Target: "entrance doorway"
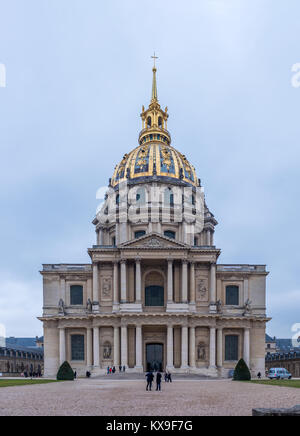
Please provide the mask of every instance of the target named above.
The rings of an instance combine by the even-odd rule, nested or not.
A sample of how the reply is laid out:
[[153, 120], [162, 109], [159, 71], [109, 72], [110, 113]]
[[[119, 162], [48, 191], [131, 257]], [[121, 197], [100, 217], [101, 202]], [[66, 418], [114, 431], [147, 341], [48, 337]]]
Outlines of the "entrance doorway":
[[163, 345], [161, 344], [147, 344], [146, 347], [146, 357], [147, 371], [158, 371], [162, 372], [163, 370]]

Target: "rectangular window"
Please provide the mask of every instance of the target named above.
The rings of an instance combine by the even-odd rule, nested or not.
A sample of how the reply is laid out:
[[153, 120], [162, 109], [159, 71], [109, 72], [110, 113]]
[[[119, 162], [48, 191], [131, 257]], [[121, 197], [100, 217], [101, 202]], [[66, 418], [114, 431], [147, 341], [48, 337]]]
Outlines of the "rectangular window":
[[74, 361], [84, 361], [85, 356], [84, 355], [84, 335], [72, 335], [71, 338], [71, 360]]
[[225, 337], [225, 361], [237, 361], [238, 359], [238, 336], [236, 335], [228, 335], [226, 336]]
[[83, 305], [83, 287], [79, 285], [72, 285], [70, 288], [70, 299], [71, 305]]
[[239, 287], [237, 286], [227, 286], [226, 289], [226, 305], [234, 305], [238, 306], [239, 304]]

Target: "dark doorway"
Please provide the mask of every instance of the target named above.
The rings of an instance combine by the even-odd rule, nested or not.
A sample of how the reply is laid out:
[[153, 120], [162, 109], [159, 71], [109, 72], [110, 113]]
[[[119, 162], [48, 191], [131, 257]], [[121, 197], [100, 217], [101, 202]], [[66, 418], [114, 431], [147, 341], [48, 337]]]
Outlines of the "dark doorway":
[[147, 344], [146, 347], [146, 353], [147, 371], [163, 371], [163, 345], [161, 344]]

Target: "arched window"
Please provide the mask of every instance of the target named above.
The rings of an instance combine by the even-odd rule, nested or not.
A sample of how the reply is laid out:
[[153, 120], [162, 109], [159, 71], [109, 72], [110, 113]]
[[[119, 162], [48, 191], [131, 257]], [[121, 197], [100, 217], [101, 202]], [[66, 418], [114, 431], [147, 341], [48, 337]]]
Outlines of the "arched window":
[[149, 116], [148, 115], [147, 122], [147, 127], [150, 128], [152, 123], [151, 117]]
[[84, 336], [82, 335], [72, 335], [71, 338], [71, 360], [74, 361], [83, 361], [85, 357], [84, 354]]
[[162, 125], [162, 117], [159, 117], [158, 120], [158, 125], [161, 129]]
[[236, 335], [226, 335], [225, 338], [225, 361], [237, 361], [238, 359], [238, 336]]
[[146, 231], [142, 230], [138, 231], [136, 231], [134, 235], [135, 239], [139, 238], [145, 235], [146, 233]]
[[196, 237], [194, 237], [194, 246], [198, 246], [198, 238]]
[[174, 206], [174, 195], [171, 188], [167, 188], [164, 192], [164, 204], [167, 205]]
[[165, 236], [172, 239], [176, 239], [176, 234], [175, 232], [170, 230], [166, 230], [165, 232], [164, 230], [164, 236]]
[[79, 285], [72, 285], [70, 288], [70, 301], [71, 305], [83, 305], [83, 286]]
[[226, 286], [226, 305], [233, 305], [238, 306], [239, 304], [239, 288], [238, 286], [230, 285], [231, 286]]

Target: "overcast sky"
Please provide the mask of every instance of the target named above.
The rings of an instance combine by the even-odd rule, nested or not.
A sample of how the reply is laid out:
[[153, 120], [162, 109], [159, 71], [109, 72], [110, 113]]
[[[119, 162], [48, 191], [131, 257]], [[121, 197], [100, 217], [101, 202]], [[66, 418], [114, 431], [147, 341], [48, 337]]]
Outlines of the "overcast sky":
[[39, 272], [42, 263], [89, 262], [87, 248], [96, 242], [92, 222], [97, 205], [96, 190], [107, 183], [122, 155], [137, 146], [141, 107], [149, 103], [151, 93], [152, 61], [150, 57], [155, 49], [158, 56], [158, 96], [163, 107], [168, 106], [170, 115], [168, 127], [172, 135], [172, 145], [185, 154], [195, 167], [204, 187], [208, 205], [219, 222], [215, 238], [216, 245], [222, 249], [220, 263], [249, 263], [266, 264], [270, 274], [267, 280], [267, 312], [273, 319], [267, 327], [268, 334], [290, 338], [292, 324], [300, 322], [299, 245], [299, 187], [300, 89], [292, 86], [292, 66], [300, 61], [299, 0], [151, 0], [0, 0], [0, 63], [6, 68], [6, 87], [0, 87], [0, 241], [1, 245], [0, 280], [0, 323], [5, 324], [8, 336], [33, 336], [42, 334], [42, 324], [35, 318], [42, 314], [42, 278]]

